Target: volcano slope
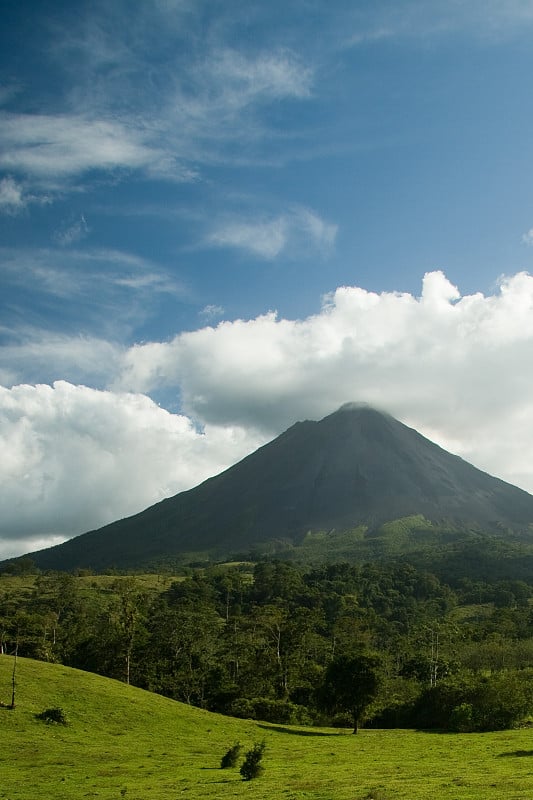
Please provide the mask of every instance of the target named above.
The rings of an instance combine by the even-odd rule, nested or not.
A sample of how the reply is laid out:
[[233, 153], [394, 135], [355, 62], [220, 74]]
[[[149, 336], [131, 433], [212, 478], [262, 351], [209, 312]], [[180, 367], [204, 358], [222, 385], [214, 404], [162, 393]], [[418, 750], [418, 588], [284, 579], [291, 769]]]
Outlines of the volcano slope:
[[368, 406], [348, 404], [320, 421], [301, 421], [229, 469], [194, 488], [167, 499], [139, 513], [46, 550], [29, 554], [39, 568], [69, 570], [86, 567], [101, 571], [112, 566], [127, 570], [188, 554], [207, 554], [219, 558], [247, 551], [274, 540], [299, 545], [309, 531], [349, 531], [360, 525], [371, 531], [390, 521], [421, 514], [429, 523], [488, 532], [527, 531], [533, 520], [533, 495], [485, 473], [443, 449], [389, 415]]

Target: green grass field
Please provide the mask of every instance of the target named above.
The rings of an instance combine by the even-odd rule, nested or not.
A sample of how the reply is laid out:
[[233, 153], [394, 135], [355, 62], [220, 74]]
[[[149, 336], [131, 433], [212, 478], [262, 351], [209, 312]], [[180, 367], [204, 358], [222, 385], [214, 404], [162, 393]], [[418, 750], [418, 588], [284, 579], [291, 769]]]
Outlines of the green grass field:
[[[356, 737], [347, 731], [265, 725], [256, 722], [231, 719], [192, 708], [109, 679], [59, 666], [18, 658], [16, 709], [0, 708], [0, 798], [16, 800], [80, 800], [85, 797], [106, 800], [162, 800], [248, 797], [260, 800], [298, 800], [309, 797], [318, 800], [392, 800], [398, 798], [413, 800], [508, 800], [533, 798], [533, 731], [527, 729], [487, 734], [436, 734], [397, 730], [362, 730]], [[263, 739], [266, 743], [264, 775], [255, 781], [243, 782], [237, 769], [220, 770], [220, 758], [238, 740], [245, 750]], [[11, 698], [12, 657], [0, 656], [0, 702], [8, 704]], [[66, 727], [38, 721], [34, 715], [50, 707], [62, 707], [70, 724]]]

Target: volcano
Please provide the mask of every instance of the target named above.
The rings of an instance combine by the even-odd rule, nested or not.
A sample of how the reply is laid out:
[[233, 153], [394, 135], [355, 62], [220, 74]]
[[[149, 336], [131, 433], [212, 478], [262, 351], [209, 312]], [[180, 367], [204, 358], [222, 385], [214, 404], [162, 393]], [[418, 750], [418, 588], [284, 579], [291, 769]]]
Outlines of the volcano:
[[192, 489], [168, 498], [141, 512], [48, 549], [29, 554], [41, 569], [70, 570], [87, 566], [98, 571], [112, 566], [127, 569], [176, 558], [184, 554], [206, 553], [217, 558], [245, 552], [275, 539], [298, 546], [309, 532], [351, 530], [360, 525], [371, 531], [386, 522], [420, 514], [429, 522], [492, 532], [527, 530], [533, 519], [533, 495], [487, 474], [445, 450], [387, 414], [365, 405], [347, 404], [320, 421], [301, 421], [232, 467]]

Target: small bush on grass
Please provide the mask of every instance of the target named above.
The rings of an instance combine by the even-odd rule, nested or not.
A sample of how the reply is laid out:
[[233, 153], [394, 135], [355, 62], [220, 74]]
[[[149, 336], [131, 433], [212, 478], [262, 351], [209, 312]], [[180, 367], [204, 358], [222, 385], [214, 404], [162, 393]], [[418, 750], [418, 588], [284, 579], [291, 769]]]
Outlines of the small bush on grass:
[[263, 757], [266, 745], [263, 742], [254, 744], [253, 748], [246, 753], [245, 759], [240, 769], [240, 773], [244, 781], [257, 778], [263, 773], [264, 768], [260, 763]]
[[65, 714], [61, 708], [48, 708], [42, 712], [35, 715], [37, 719], [41, 720], [49, 724], [56, 724], [67, 725], [67, 720]]
[[225, 753], [221, 760], [221, 764], [220, 765], [222, 769], [231, 768], [236, 766], [241, 749], [240, 743], [236, 743]]

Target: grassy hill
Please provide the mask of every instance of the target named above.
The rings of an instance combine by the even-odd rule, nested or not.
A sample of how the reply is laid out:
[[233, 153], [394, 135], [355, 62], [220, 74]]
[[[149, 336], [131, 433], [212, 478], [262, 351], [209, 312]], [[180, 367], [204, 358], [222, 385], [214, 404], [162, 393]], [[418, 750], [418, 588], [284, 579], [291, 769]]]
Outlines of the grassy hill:
[[[0, 707], [0, 798], [15, 800], [77, 800], [94, 797], [110, 800], [161, 800], [253, 797], [259, 800], [371, 800], [428, 800], [502, 800], [530, 800], [533, 792], [533, 746], [530, 729], [488, 734], [448, 735], [398, 731], [363, 730], [356, 738], [344, 731], [271, 726], [214, 715], [101, 677], [56, 665], [19, 658], [17, 669], [17, 702], [15, 710]], [[220, 770], [221, 755], [238, 740], [246, 749], [261, 739], [266, 741], [265, 774], [257, 781], [243, 782], [237, 769]], [[12, 657], [0, 656], [0, 702], [8, 704], [11, 697]], [[34, 716], [48, 707], [62, 707], [70, 724], [65, 726], [42, 723]]]

